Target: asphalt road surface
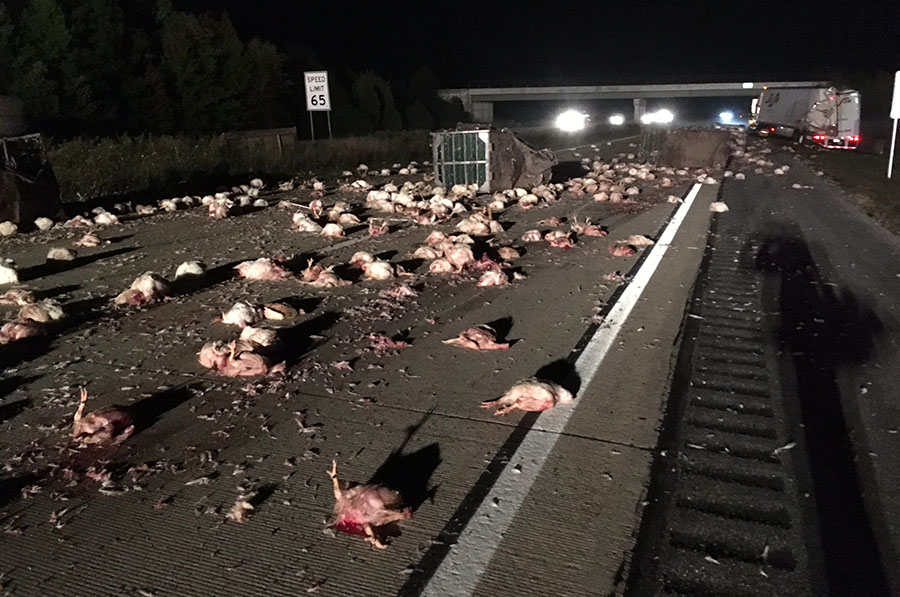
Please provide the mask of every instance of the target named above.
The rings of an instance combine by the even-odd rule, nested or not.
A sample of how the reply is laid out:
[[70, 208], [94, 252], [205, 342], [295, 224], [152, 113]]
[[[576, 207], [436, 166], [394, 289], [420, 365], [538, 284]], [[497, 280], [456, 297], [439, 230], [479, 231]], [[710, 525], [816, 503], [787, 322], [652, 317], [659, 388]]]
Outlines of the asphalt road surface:
[[[499, 216], [511, 241], [549, 217], [589, 217], [610, 232], [605, 238], [580, 238], [570, 251], [529, 244], [514, 268], [527, 276], [501, 288], [477, 288], [473, 278], [427, 275], [427, 265], [407, 257], [431, 230], [400, 224], [388, 235], [370, 239], [363, 226], [339, 242], [289, 231], [291, 210], [273, 206], [283, 197], [308, 202], [308, 191], [269, 195], [273, 207], [218, 221], [195, 209], [128, 220], [100, 232], [111, 244], [79, 251], [78, 261], [53, 268], [44, 263], [48, 247], [68, 244], [83, 232], [59, 229], [0, 240], [2, 256], [14, 258], [24, 282], [63, 303], [70, 317], [48, 337], [0, 347], [3, 369], [0, 409], [0, 587], [15, 595], [407, 595], [618, 594], [644, 586], [631, 568], [636, 545], [651, 560], [664, 556], [668, 513], [652, 512], [659, 524], [641, 526], [644, 508], [657, 502], [652, 485], [666, 406], [676, 399], [675, 369], [709, 242], [710, 223], [749, 212], [747, 232], [776, 232], [766, 215], [777, 219], [787, 238], [802, 238], [811, 248], [793, 269], [816, 272], [816, 287], [854, 289], [853, 305], [880, 321], [866, 352], [849, 367], [834, 363], [836, 404], [849, 406], [852, 446], [867, 445], [871, 456], [856, 463], [865, 492], [864, 512], [881, 513], [872, 542], [887, 563], [898, 526], [884, 500], [898, 485], [890, 454], [896, 454], [896, 380], [886, 371], [897, 356], [892, 297], [897, 289], [896, 242], [842, 204], [838, 193], [798, 163], [784, 178], [746, 168], [748, 180], [692, 186], [686, 176], [678, 186], [625, 207], [571, 197], [533, 210], [509, 209]], [[230, 380], [209, 374], [195, 357], [204, 341], [231, 338], [234, 329], [211, 321], [237, 300], [285, 300], [306, 311], [296, 322], [284, 322], [286, 375]], [[363, 248], [413, 271], [417, 298], [399, 301], [378, 296], [391, 282], [361, 282], [336, 290], [317, 290], [294, 281], [251, 283], [231, 277], [234, 263], [283, 252], [299, 271], [311, 257], [351, 279], [360, 275], [342, 264]], [[414, 512], [385, 550], [375, 550], [360, 538], [327, 531], [333, 503], [327, 471], [333, 458], [343, 479], [380, 482], [399, 489]], [[137, 433], [118, 448], [73, 450], [67, 440], [80, 386], [88, 386], [94, 407], [132, 403], [143, 416]], [[171, 276], [178, 262], [201, 258], [211, 269], [205, 281], [181, 288], [172, 300], [143, 309], [113, 309], [109, 301], [146, 269]], [[576, 395], [575, 401], [548, 412], [495, 417], [478, 404], [500, 395], [521, 378], [535, 375], [561, 383]], [[478, 323], [491, 323], [512, 345], [508, 351], [467, 352], [440, 342]], [[627, 258], [611, 257], [608, 247], [634, 233], [665, 241]], [[410, 347], [382, 353], [369, 349], [372, 331], [406, 339]], [[249, 495], [254, 508], [242, 525], [225, 516], [240, 495]], [[576, 150], [586, 156], [636, 151], [627, 140]], [[824, 482], [811, 467], [799, 466], [797, 487]], [[775, 277], [761, 287], [760, 301], [784, 295]], [[713, 216], [707, 208], [721, 194], [736, 210]], [[827, 539], [811, 559], [811, 566], [828, 561]], [[366, 195], [336, 194], [324, 198], [361, 202]], [[664, 202], [668, 192], [687, 199], [685, 205]], [[805, 181], [815, 189], [792, 190], [793, 181]], [[880, 243], [875, 253], [865, 251], [864, 242]], [[855, 274], [865, 265], [864, 289]], [[623, 281], [605, 279], [618, 271]]]

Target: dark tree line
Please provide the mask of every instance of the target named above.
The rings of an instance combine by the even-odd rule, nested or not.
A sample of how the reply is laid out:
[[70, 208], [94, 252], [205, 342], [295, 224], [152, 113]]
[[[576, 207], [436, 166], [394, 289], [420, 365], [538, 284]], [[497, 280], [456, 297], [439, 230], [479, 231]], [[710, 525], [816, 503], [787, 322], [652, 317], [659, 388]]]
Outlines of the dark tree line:
[[303, 81], [303, 70], [329, 70], [333, 128], [337, 135], [364, 134], [380, 130], [423, 129], [451, 126], [466, 117], [460, 104], [441, 101], [435, 94], [439, 82], [427, 68], [422, 67], [406, 82], [388, 81], [374, 73], [327, 68], [303, 47], [280, 48], [262, 39], [241, 40], [226, 14], [193, 14], [173, 9], [171, 0], [5, 0], [0, 6], [0, 94], [19, 97], [34, 128], [62, 136], [128, 133], [215, 133], [224, 131], [297, 125], [302, 129], [308, 127]]

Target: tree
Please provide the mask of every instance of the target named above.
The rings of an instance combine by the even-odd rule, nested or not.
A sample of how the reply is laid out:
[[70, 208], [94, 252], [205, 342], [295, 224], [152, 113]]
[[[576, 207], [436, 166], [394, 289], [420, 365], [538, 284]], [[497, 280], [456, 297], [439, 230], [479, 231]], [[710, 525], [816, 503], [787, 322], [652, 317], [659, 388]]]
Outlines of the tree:
[[246, 119], [245, 126], [256, 127], [272, 127], [285, 124], [287, 117], [284, 100], [286, 93], [283, 70], [283, 58], [274, 45], [254, 38], [247, 45], [244, 55], [244, 71], [247, 77], [247, 86], [244, 100], [246, 107]]
[[23, 101], [29, 114], [40, 124], [60, 118], [61, 112], [61, 89], [69, 58], [69, 49], [71, 38], [62, 9], [55, 0], [31, 0], [22, 12], [13, 45], [14, 56], [11, 64], [12, 80], [9, 90]]
[[[13, 61], [12, 39], [13, 37], [14, 26], [9, 14], [5, 6], [0, 3], [0, 64], [5, 65], [11, 65]], [[0, 68], [0, 93], [7, 93], [12, 80], [12, 73], [10, 68]]]
[[415, 100], [412, 105], [408, 106], [405, 111], [406, 123], [406, 128], [412, 130], [431, 130], [434, 126], [434, 119], [421, 101]]
[[180, 125], [185, 131], [193, 133], [210, 132], [233, 129], [245, 120], [241, 98], [248, 78], [243, 70], [243, 45], [226, 15], [217, 20], [207, 16], [197, 17], [186, 13], [172, 12], [165, 16], [162, 25], [162, 70], [169, 79], [177, 96], [176, 111]]

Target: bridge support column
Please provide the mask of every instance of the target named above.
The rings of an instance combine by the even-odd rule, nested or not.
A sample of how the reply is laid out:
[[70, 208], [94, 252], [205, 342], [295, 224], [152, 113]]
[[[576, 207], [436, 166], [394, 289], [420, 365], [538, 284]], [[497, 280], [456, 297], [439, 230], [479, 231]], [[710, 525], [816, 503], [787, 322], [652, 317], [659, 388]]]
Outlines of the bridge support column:
[[493, 102], [489, 102], [473, 101], [471, 110], [474, 121], [478, 123], [491, 123], [493, 120]]
[[646, 99], [635, 98], [633, 99], [634, 113], [634, 118], [635, 122], [639, 123], [641, 118], [646, 111]]

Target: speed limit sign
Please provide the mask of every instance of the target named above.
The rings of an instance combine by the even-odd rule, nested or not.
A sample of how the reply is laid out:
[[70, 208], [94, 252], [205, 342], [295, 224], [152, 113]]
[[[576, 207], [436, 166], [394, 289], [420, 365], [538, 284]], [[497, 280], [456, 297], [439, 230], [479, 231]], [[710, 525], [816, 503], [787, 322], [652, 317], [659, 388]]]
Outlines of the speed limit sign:
[[304, 73], [307, 109], [309, 111], [331, 111], [330, 101], [327, 71], [309, 71]]

